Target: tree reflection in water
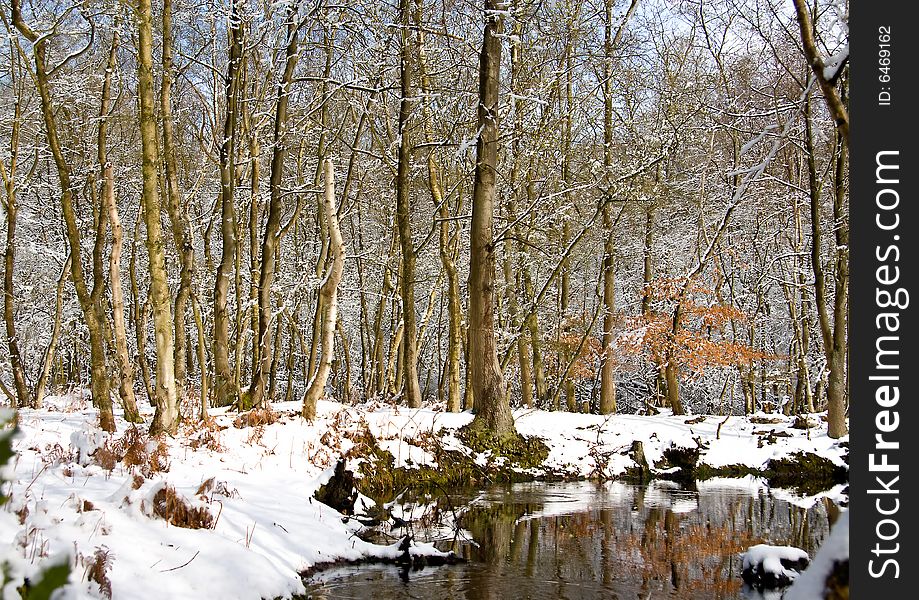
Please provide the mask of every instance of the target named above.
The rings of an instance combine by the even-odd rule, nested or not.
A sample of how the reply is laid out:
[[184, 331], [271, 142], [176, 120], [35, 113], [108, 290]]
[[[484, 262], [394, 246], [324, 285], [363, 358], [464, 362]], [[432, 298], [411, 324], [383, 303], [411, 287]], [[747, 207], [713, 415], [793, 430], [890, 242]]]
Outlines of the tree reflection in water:
[[[361, 585], [372, 585], [373, 600], [392, 598], [451, 598], [475, 600], [566, 598], [674, 598], [722, 600], [760, 597], [741, 588], [740, 555], [748, 546], [761, 542], [802, 547], [812, 555], [828, 532], [830, 516], [835, 516], [835, 506], [818, 502], [808, 510], [777, 499], [765, 492], [752, 493], [744, 489], [704, 489], [698, 492], [664, 484], [643, 486], [578, 484], [525, 484], [489, 490], [462, 513], [460, 525], [474, 540], [443, 544], [469, 560], [468, 564], [410, 573], [410, 582], [396, 587], [384, 571], [368, 580], [349, 575], [310, 589], [317, 600], [323, 590], [337, 590], [326, 597], [361, 597]], [[344, 589], [355, 596], [340, 594]]]

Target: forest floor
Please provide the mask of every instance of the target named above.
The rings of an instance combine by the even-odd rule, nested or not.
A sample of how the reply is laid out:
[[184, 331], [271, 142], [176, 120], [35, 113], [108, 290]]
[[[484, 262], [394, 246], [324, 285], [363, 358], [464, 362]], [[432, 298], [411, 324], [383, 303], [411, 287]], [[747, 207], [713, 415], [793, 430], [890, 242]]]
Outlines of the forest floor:
[[[271, 413], [241, 415], [226, 409], [212, 409], [208, 423], [186, 424], [175, 438], [155, 439], [119, 418], [117, 433], [99, 431], [96, 412], [82, 397], [49, 397], [45, 409], [19, 411], [19, 432], [13, 445], [18, 454], [5, 472], [10, 501], [0, 509], [0, 560], [8, 561], [13, 582], [34, 573], [43, 564], [68, 557], [73, 568], [66, 598], [261, 598], [287, 597], [304, 591], [299, 574], [317, 564], [331, 561], [397, 557], [397, 547], [372, 544], [356, 536], [362, 525], [314, 499], [313, 494], [330, 479], [339, 457], [348, 456], [348, 468], [374, 482], [377, 490], [399, 491], [406, 473], [435, 473], [455, 467], [460, 477], [482, 478], [475, 485], [503, 479], [593, 479], [600, 481], [635, 475], [634, 442], [640, 441], [653, 477], [672, 477], [681, 471], [675, 457], [692, 454], [692, 479], [726, 475], [744, 476], [751, 486], [784, 485], [778, 464], [797, 472], [815, 462], [838, 472], [846, 467], [847, 439], [830, 440], [821, 414], [809, 415], [807, 423], [780, 415], [720, 416], [626, 415], [604, 416], [516, 409], [516, 427], [522, 435], [539, 437], [545, 446], [537, 464], [469, 449], [460, 428], [473, 418], [469, 413], [454, 414], [373, 403], [351, 406], [321, 401], [315, 423], [302, 420], [297, 403], [274, 404]], [[845, 484], [836, 480], [818, 489], [800, 489], [783, 494], [798, 503], [811, 504], [821, 497], [845, 498]], [[367, 496], [358, 496], [358, 511], [374, 504]], [[434, 553], [433, 547], [418, 543], [412, 553]], [[459, 467], [436, 464], [442, 460], [466, 461]]]

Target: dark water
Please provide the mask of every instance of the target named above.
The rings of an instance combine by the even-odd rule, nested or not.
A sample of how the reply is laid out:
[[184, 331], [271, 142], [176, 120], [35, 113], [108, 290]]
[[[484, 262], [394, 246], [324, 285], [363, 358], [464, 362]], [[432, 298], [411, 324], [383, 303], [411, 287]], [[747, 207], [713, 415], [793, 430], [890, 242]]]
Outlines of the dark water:
[[[581, 483], [557, 484], [533, 483], [487, 489], [475, 495], [454, 494], [448, 504], [442, 497], [415, 509], [414, 533], [418, 539], [441, 539], [435, 544], [468, 559], [468, 563], [406, 572], [388, 564], [333, 568], [319, 573], [307, 581], [308, 595], [315, 599], [464, 599], [499, 600], [604, 598], [609, 599], [761, 599], [765, 596], [742, 587], [740, 554], [753, 543], [800, 546], [813, 556], [828, 532], [830, 519], [837, 507], [823, 501], [806, 510], [773, 497], [767, 491], [709, 484], [692, 491], [667, 483], [644, 486]], [[458, 513], [459, 535], [453, 529], [454, 512]]]

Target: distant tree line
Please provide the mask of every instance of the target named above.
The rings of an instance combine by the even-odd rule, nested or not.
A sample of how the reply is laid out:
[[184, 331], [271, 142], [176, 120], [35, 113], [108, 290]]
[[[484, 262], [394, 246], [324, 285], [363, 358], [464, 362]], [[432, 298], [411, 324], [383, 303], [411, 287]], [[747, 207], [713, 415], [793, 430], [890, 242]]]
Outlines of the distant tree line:
[[89, 388], [104, 430], [114, 429], [113, 401], [130, 421], [140, 421], [137, 395], [156, 407], [152, 431], [174, 433], [182, 417], [193, 418], [210, 406], [263, 407], [274, 401], [300, 400], [307, 418], [324, 395], [349, 403], [366, 399], [477, 412], [476, 426], [495, 432], [513, 431], [510, 406], [597, 412], [720, 412], [828, 410], [831, 436], [844, 436], [847, 405], [848, 145], [846, 5], [773, 0], [484, 0], [479, 4], [449, 0], [263, 1], [248, 0], [4, 0], [0, 13], [6, 35], [0, 41], [0, 168], [4, 214], [3, 311], [7, 341], [0, 386], [13, 406], [39, 406], [52, 389]]

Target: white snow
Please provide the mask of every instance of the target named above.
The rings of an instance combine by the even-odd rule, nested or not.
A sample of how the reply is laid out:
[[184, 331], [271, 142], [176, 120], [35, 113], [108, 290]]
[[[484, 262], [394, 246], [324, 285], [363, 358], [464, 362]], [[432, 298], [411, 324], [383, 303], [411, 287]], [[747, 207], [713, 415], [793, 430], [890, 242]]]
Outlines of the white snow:
[[[223, 409], [211, 409], [211, 426], [185, 425], [175, 438], [166, 440], [168, 469], [141, 475], [140, 468], [119, 463], [107, 471], [91, 454], [123, 437], [130, 426], [118, 416], [116, 434], [100, 432], [97, 413], [83, 396], [49, 397], [45, 410], [20, 410], [15, 463], [7, 470], [11, 500], [0, 511], [0, 541], [14, 577], [30, 575], [53, 558], [69, 559], [74, 567], [66, 598], [99, 598], [99, 586], [85, 578], [88, 563], [98, 549], [109, 552], [109, 576], [115, 598], [149, 599], [213, 597], [227, 599], [286, 597], [305, 591], [298, 574], [317, 563], [371, 557], [392, 557], [397, 548], [366, 543], [355, 536], [361, 524], [312, 499], [313, 492], [330, 477], [336, 461], [355, 444], [354, 435], [365, 428], [404, 466], [435, 465], [421, 438], [436, 435], [444, 446], [470, 453], [452, 432], [472, 420], [471, 413], [452, 414], [430, 409], [412, 410], [379, 403], [348, 406], [334, 402], [319, 402], [317, 421], [309, 423], [299, 417], [299, 403], [274, 404], [278, 422], [240, 429], [231, 426], [236, 414]], [[747, 418], [707, 416], [700, 422], [667, 413], [651, 417], [630, 415], [602, 416], [518, 409], [515, 413], [518, 432], [543, 438], [550, 450], [546, 467], [574, 475], [612, 477], [635, 465], [628, 455], [633, 440], [642, 440], [648, 461], [657, 461], [671, 444], [694, 447], [698, 438], [709, 445], [701, 451], [701, 460], [714, 466], [741, 463], [760, 468], [768, 459], [807, 449], [840, 463], [844, 448], [826, 436], [826, 424], [813, 414], [817, 427], [809, 431], [791, 429], [791, 418], [772, 425], [756, 425]], [[217, 523], [213, 529], [186, 529], [170, 525], [151, 512], [153, 494], [167, 484], [191, 505], [208, 509]], [[582, 504], [588, 496], [569, 495], [543, 507], [544, 514], [563, 514]], [[675, 510], [693, 510], [695, 499], [690, 497], [665, 500]], [[789, 433], [757, 448], [763, 429]], [[425, 505], [402, 507], [406, 517], [427, 509]], [[655, 487], [668, 485], [658, 481], [650, 488], [645, 502], [655, 502]], [[610, 495], [624, 494], [621, 484], [608, 483]], [[411, 552], [434, 553], [433, 547], [419, 544]], [[762, 485], [753, 478], [733, 483], [751, 487]], [[486, 453], [474, 458], [483, 462], [495, 460]], [[721, 481], [701, 485], [729, 485]]]
[[798, 576], [798, 571], [787, 569], [781, 564], [781, 560], [796, 561], [803, 559], [809, 559], [809, 555], [802, 549], [790, 546], [774, 546], [766, 544], [759, 544], [749, 548], [743, 556], [743, 570], [760, 565], [764, 572], [779, 576], [783, 575], [793, 579]]

